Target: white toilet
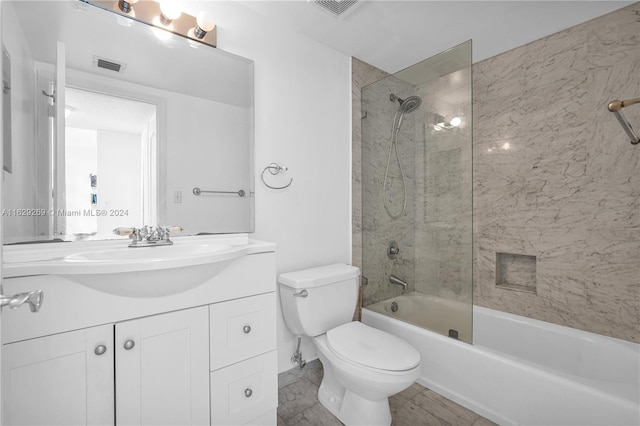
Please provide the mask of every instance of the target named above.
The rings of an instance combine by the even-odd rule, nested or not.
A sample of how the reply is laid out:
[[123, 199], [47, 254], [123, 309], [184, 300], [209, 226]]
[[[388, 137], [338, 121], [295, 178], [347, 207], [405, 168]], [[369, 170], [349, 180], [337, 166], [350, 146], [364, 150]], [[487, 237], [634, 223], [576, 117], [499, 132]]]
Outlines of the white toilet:
[[414, 347], [397, 337], [352, 320], [357, 301], [359, 269], [342, 263], [283, 274], [279, 276], [281, 302], [286, 323], [293, 334], [310, 336], [317, 347], [324, 371], [324, 375], [318, 394], [319, 401], [345, 425], [391, 425], [391, 418], [388, 397], [409, 387], [418, 378], [420, 367], [420, 355]]

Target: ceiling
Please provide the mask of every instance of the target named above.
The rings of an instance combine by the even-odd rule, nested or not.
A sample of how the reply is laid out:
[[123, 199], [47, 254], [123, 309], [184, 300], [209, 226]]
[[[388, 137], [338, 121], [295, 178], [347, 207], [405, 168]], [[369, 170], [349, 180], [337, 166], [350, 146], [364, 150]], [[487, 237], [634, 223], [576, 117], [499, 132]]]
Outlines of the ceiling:
[[241, 4], [266, 17], [275, 25], [291, 29], [347, 55], [356, 57], [383, 70], [393, 73], [405, 68], [468, 40], [473, 39], [473, 59], [474, 63], [634, 3], [629, 1], [440, 1], [363, 0], [361, 4], [341, 20], [337, 18], [311, 1], [305, 0], [276, 1], [272, 0], [238, 0]]

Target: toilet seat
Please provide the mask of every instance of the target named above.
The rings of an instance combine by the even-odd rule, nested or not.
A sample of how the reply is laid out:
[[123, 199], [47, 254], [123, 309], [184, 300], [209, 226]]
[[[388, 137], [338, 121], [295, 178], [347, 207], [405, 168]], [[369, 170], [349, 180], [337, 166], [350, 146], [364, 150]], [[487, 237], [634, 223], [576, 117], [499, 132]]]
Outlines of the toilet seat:
[[346, 361], [366, 368], [385, 371], [390, 373], [407, 371], [416, 368], [420, 363], [420, 355], [415, 348], [403, 340], [390, 334], [366, 325], [358, 321], [354, 321], [337, 327], [327, 332], [327, 346], [336, 356]]

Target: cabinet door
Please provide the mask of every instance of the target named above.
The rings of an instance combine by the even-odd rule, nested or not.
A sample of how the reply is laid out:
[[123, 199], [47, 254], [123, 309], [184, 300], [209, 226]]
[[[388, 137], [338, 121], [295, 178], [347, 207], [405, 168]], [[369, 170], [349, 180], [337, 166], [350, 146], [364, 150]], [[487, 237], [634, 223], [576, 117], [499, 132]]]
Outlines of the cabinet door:
[[118, 425], [180, 425], [209, 424], [208, 339], [208, 307], [201, 307], [119, 323], [115, 326], [116, 364], [116, 420]]
[[12, 425], [114, 425], [114, 393], [113, 376], [114, 372], [113, 325], [106, 325], [4, 345], [2, 363], [2, 404], [3, 424]]

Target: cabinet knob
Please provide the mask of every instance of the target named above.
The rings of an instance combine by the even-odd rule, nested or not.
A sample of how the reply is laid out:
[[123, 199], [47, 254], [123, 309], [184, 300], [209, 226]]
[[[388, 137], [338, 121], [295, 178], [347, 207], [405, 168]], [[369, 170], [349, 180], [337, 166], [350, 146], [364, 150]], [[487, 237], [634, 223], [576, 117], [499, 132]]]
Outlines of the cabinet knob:
[[252, 396], [253, 392], [251, 388], [246, 388], [244, 391], [245, 397], [248, 398]]
[[126, 340], [124, 344], [124, 349], [126, 350], [130, 350], [135, 346], [135, 342], [132, 340]]
[[246, 334], [250, 333], [251, 331], [251, 326], [247, 325], [246, 324], [243, 328], [243, 332]]
[[105, 345], [100, 345], [95, 348], [94, 353], [99, 356], [104, 354], [105, 352], [106, 354], [107, 349]]

